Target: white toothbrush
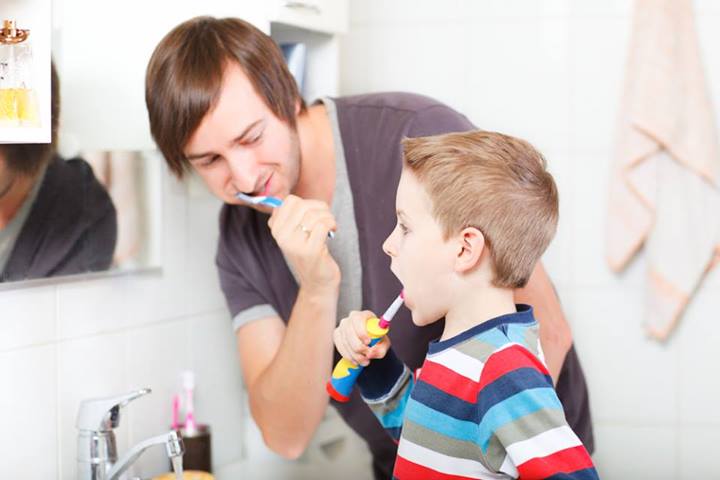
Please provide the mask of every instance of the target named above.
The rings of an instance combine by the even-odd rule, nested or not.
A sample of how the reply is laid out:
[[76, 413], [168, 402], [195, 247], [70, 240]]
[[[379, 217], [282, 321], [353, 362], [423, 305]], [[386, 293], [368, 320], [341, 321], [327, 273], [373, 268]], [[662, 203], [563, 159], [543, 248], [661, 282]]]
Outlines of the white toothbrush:
[[[236, 199], [237, 198], [246, 202], [250, 204], [257, 205], [263, 205], [268, 206], [272, 208], [276, 208], [282, 205], [282, 200], [275, 197], [269, 196], [252, 196], [239, 192], [236, 195]], [[334, 238], [336, 232], [330, 231], [328, 233], [328, 238]]]

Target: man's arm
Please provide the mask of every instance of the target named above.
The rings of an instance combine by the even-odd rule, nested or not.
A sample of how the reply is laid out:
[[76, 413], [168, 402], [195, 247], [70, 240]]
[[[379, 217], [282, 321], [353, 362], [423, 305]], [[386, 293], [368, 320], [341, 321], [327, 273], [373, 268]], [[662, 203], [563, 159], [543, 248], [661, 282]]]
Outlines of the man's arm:
[[542, 264], [538, 262], [527, 285], [523, 288], [515, 291], [515, 302], [532, 305], [535, 315], [540, 325], [540, 340], [547, 365], [554, 383], [556, 384], [567, 353], [572, 345], [572, 333], [563, 313], [557, 294]]
[[286, 458], [294, 459], [300, 456], [311, 439], [323, 416], [328, 403], [325, 383], [330, 376], [333, 351], [332, 335], [336, 316], [337, 293], [330, 292], [311, 295], [301, 289], [286, 327], [279, 317], [270, 317], [250, 322], [236, 332], [237, 344], [243, 376], [247, 387], [251, 412], [262, 433], [264, 441], [269, 448]]
[[255, 321], [241, 327], [237, 333], [237, 341], [243, 372], [249, 395], [251, 412], [263, 435], [264, 441], [271, 449], [288, 458], [297, 458], [305, 449], [322, 418], [328, 403], [325, 385], [330, 376], [333, 352], [332, 333], [335, 327], [340, 283], [340, 270], [326, 246], [329, 231], [337, 227], [327, 204], [316, 200], [304, 200], [290, 194], [272, 214], [268, 223], [272, 234], [297, 277], [300, 288], [286, 327], [278, 316]]

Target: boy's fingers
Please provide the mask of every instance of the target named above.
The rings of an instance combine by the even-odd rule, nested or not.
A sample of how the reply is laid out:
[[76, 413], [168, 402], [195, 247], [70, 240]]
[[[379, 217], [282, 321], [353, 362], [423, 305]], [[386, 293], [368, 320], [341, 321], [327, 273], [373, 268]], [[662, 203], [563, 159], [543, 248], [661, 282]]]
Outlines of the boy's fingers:
[[390, 339], [386, 335], [382, 340], [372, 347], [370, 349], [368, 353], [366, 354], [368, 358], [372, 359], [376, 359], [383, 358], [386, 354], [391, 345]]

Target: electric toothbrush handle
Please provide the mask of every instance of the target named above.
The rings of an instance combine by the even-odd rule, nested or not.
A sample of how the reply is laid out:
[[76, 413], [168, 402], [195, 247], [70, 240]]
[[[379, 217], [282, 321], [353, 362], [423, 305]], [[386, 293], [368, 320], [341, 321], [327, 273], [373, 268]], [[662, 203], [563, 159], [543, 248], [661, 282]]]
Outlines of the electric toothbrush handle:
[[[338, 402], [344, 403], [349, 401], [350, 395], [359, 375], [363, 371], [364, 367], [353, 363], [345, 358], [341, 358], [336, 365], [332, 373], [331, 379], [327, 382], [326, 389], [329, 395]], [[366, 330], [371, 339], [369, 346], [374, 346], [386, 335], [389, 330], [389, 322], [383, 319], [372, 317], [366, 321]]]

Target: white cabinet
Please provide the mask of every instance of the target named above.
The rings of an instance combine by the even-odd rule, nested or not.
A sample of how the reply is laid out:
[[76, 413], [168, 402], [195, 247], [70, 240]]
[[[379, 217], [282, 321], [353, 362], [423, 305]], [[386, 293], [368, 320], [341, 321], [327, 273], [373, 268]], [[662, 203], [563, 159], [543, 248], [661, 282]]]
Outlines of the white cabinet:
[[346, 33], [348, 29], [348, 0], [273, 0], [273, 5], [270, 17], [270, 21], [317, 32], [331, 33]]

